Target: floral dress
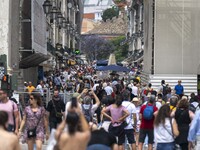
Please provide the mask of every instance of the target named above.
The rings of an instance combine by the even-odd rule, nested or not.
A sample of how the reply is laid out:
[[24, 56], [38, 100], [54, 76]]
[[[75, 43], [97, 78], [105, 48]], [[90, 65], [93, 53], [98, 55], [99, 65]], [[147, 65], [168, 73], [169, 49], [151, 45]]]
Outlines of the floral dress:
[[44, 122], [45, 111], [44, 107], [39, 107], [37, 112], [33, 112], [30, 106], [27, 106], [24, 111], [25, 116], [26, 114], [26, 119], [24, 132], [23, 137], [23, 142], [26, 142], [28, 138], [27, 135], [27, 131], [36, 127], [37, 125], [36, 132], [36, 140], [41, 140], [43, 142], [45, 137], [45, 133]]

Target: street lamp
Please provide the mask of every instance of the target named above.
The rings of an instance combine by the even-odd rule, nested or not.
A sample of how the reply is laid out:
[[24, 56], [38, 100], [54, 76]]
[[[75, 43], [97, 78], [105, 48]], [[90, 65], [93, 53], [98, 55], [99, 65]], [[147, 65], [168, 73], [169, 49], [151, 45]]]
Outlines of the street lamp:
[[79, 6], [77, 4], [76, 8], [76, 11], [79, 12]]
[[64, 18], [63, 17], [62, 26], [64, 29], [65, 29], [67, 25], [67, 20]]
[[54, 6], [51, 10], [51, 12], [53, 20], [55, 20], [57, 17], [58, 11], [57, 13], [57, 8]]
[[61, 25], [63, 21], [63, 17], [61, 11], [58, 11], [57, 14], [57, 20], [59, 25]]
[[49, 14], [51, 10], [52, 6], [51, 2], [48, 0], [46, 0], [42, 6], [43, 6], [43, 9], [45, 14]]

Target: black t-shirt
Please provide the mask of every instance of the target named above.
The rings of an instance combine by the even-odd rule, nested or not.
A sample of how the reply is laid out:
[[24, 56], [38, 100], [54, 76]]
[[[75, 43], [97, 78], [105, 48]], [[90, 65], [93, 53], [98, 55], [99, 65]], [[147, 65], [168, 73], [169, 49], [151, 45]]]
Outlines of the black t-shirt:
[[116, 144], [116, 138], [112, 135], [107, 132], [102, 128], [101, 129], [93, 131], [92, 130], [91, 137], [91, 138], [88, 144], [89, 147], [89, 145], [98, 144], [102, 144], [110, 147], [114, 144]]
[[[52, 99], [51, 102], [50, 100], [47, 106], [46, 110], [50, 113], [49, 120], [56, 119], [60, 120], [58, 121], [62, 120], [58, 118], [56, 116], [56, 111], [60, 113], [61, 112], [65, 112], [65, 105], [63, 101], [61, 100], [54, 100], [52, 103]], [[54, 101], [54, 106], [53, 104]], [[54, 107], [55, 104], [55, 109]]]

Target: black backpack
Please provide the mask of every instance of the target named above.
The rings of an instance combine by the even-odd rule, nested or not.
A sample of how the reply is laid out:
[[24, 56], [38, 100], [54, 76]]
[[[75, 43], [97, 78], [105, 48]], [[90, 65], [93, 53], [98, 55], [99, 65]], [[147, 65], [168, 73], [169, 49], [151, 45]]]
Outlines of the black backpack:
[[88, 104], [90, 105], [88, 109], [85, 109], [82, 103], [81, 107], [82, 105], [82, 110], [84, 115], [87, 122], [91, 122], [92, 120], [93, 119], [91, 109], [92, 111], [92, 104]]
[[163, 96], [166, 96], [168, 91], [168, 87], [165, 85], [163, 85], [163, 89], [162, 92]]

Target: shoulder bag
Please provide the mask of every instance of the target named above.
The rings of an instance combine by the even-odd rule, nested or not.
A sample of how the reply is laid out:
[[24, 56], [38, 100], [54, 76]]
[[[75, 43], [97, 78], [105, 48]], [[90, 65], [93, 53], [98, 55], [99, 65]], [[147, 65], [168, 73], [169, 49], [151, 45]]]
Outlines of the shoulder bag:
[[60, 112], [58, 112], [55, 106], [54, 100], [52, 100], [52, 102], [56, 115], [57, 118], [62, 118], [63, 116], [64, 115]]

